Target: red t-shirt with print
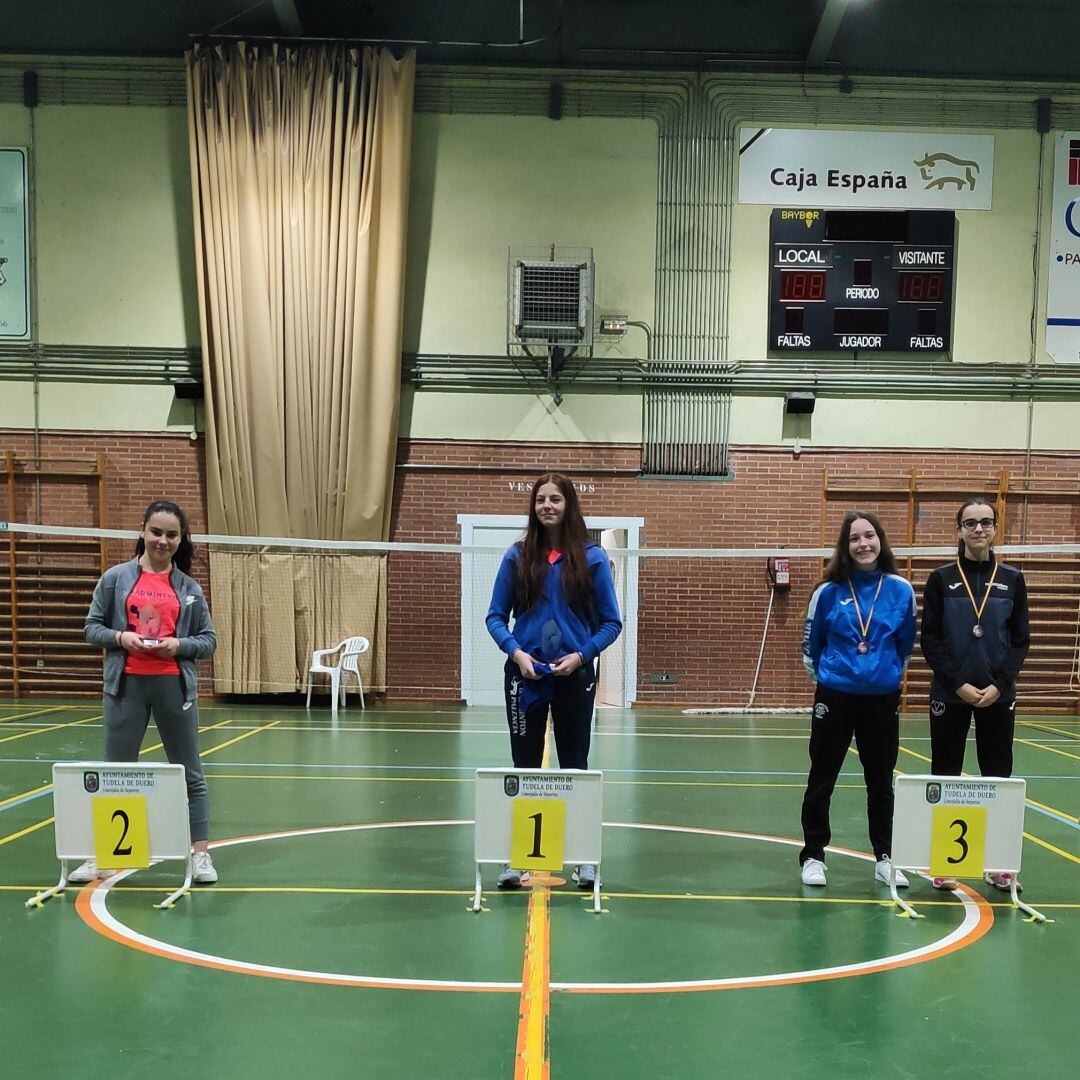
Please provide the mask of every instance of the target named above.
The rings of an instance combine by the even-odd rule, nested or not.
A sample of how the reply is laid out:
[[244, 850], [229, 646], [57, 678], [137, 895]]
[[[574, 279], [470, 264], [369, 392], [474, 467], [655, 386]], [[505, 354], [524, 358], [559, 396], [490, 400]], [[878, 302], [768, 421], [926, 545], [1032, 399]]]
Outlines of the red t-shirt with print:
[[[143, 569], [137, 582], [126, 600], [127, 630], [132, 631], [147, 639], [159, 640], [174, 636], [180, 609], [179, 599], [170, 582], [170, 571], [155, 573]], [[128, 653], [125, 665], [125, 673], [141, 675], [158, 675], [179, 674], [179, 668], [175, 659], [148, 653]]]

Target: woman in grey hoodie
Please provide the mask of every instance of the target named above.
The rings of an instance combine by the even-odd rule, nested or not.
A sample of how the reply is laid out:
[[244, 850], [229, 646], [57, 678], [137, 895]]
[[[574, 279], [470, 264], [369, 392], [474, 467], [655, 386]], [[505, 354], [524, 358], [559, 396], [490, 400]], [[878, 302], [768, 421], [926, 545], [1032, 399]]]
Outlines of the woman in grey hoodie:
[[[97, 584], [83, 630], [86, 641], [105, 650], [103, 707], [106, 762], [136, 762], [152, 712], [169, 761], [185, 765], [193, 855], [193, 878], [196, 883], [210, 884], [218, 879], [208, 848], [209, 798], [198, 749], [198, 713], [195, 662], [213, 655], [217, 641], [202, 588], [189, 576], [193, 551], [186, 515], [176, 504], [158, 499], [147, 508], [133, 559], [107, 569]], [[100, 875], [94, 859], [75, 868], [68, 880], [76, 884], [91, 881]]]

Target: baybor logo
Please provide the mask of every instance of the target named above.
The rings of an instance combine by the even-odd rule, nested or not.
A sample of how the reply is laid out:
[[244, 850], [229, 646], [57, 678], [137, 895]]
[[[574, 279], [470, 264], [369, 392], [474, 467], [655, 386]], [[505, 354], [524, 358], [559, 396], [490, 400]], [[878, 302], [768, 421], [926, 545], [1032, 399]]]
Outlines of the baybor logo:
[[913, 161], [914, 165], [919, 168], [922, 179], [926, 181], [925, 189], [943, 190], [946, 184], [954, 184], [957, 190], [974, 190], [980, 166], [976, 161], [958, 158], [945, 152], [927, 153], [923, 158]]
[[518, 776], [513, 774], [504, 776], [504, 794], [509, 797], [515, 797], [518, 793], [520, 789], [520, 780]]
[[926, 784], [925, 795], [927, 803], [934, 804], [940, 802], [942, 791], [941, 783], [936, 782], [930, 782]]
[[814, 718], [818, 719], [822, 719], [828, 715], [829, 711], [828, 705], [823, 702], [817, 702], [814, 707], [813, 714]]
[[85, 771], [83, 775], [83, 780], [84, 788], [87, 792], [92, 794], [98, 792], [100, 785], [100, 780], [98, 772], [94, 771]]
[[781, 211], [781, 220], [785, 221], [790, 220], [801, 220], [809, 230], [819, 221], [821, 214], [821, 210], [789, 210], [785, 209]]

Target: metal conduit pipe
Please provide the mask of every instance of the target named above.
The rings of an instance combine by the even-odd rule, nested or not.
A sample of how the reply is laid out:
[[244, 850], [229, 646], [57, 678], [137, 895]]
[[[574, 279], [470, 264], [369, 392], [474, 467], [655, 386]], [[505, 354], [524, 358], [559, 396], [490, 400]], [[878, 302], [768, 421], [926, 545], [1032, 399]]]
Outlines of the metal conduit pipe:
[[[680, 389], [688, 391], [721, 391], [734, 394], [782, 394], [795, 382], [820, 394], [862, 397], [889, 396], [1007, 400], [1032, 396], [1037, 400], [1080, 400], [1080, 374], [1064, 374], [1049, 365], [1033, 372], [1027, 364], [955, 364], [913, 360], [890, 363], [842, 360], [807, 361], [759, 360], [723, 364], [595, 358], [584, 363], [574, 380], [578, 387], [592, 389]], [[425, 354], [405, 357], [401, 378], [418, 389], [497, 389], [505, 392], [516, 374], [511, 359], [504, 356], [430, 356]], [[662, 409], [648, 406], [645, 416], [660, 437], [673, 434], [663, 426]]]

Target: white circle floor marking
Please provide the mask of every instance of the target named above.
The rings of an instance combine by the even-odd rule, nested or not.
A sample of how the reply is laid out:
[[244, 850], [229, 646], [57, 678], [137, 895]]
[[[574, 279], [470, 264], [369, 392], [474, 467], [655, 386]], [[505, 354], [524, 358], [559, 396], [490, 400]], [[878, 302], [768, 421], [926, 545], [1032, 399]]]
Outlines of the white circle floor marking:
[[[520, 992], [521, 982], [413, 979], [340, 973], [258, 964], [183, 948], [135, 931], [114, 917], [106, 905], [111, 888], [137, 871], [125, 871], [80, 893], [78, 912], [92, 928], [125, 945], [169, 959], [231, 972], [285, 980], [357, 987], [466, 992]], [[574, 993], [664, 993], [736, 989], [827, 980], [884, 971], [933, 959], [975, 942], [992, 924], [992, 910], [973, 892], [962, 887], [955, 894], [964, 907], [961, 923], [941, 938], [917, 948], [863, 962], [762, 975], [714, 979], [647, 982], [551, 982], [550, 990]], [[290, 830], [223, 840], [209, 845], [216, 850], [238, 845], [298, 837], [391, 829], [474, 825], [472, 819], [382, 822]], [[634, 829], [719, 837], [801, 847], [801, 841], [769, 835], [699, 827], [623, 822], [605, 822], [605, 828]], [[871, 855], [831, 846], [827, 851], [865, 861], [874, 861]]]

